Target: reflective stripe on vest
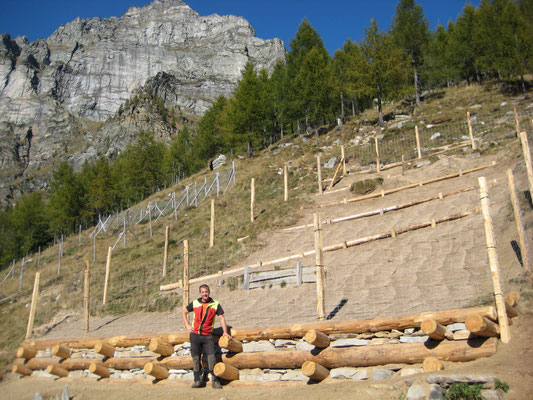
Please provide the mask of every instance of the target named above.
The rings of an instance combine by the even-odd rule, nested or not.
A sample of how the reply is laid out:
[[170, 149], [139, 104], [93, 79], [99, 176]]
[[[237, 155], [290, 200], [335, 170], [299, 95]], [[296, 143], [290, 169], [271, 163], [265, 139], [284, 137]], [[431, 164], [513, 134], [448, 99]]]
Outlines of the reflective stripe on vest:
[[217, 301], [213, 300], [209, 303], [207, 307], [204, 315], [202, 316], [203, 307], [201, 302], [197, 300], [194, 300], [193, 303], [194, 316], [193, 333], [202, 335], [206, 335], [211, 334], [213, 327], [216, 314], [219, 304]]

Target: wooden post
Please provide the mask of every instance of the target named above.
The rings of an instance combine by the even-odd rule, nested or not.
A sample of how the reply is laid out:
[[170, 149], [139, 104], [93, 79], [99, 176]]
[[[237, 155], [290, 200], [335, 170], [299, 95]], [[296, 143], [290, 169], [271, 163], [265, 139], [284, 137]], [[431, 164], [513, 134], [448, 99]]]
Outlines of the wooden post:
[[421, 150], [419, 134], [418, 126], [415, 126], [415, 135], [417, 150], [418, 155], [418, 159], [420, 159], [422, 158], [422, 154]]
[[214, 245], [215, 225], [215, 199], [211, 199], [211, 211], [210, 230], [210, 242], [209, 246], [211, 249]]
[[250, 267], [248, 266], [246, 267], [244, 267], [244, 273], [243, 286], [243, 290], [249, 290], [250, 278]]
[[306, 376], [313, 380], [317, 381], [321, 381], [329, 376], [329, 370], [321, 365], [313, 361], [305, 361], [302, 366], [302, 373]]
[[[183, 240], [184, 250], [184, 258], [183, 281], [183, 286], [184, 290], [183, 295], [183, 306], [186, 307], [189, 303], [189, 289], [190, 291], [189, 282], [189, 244], [188, 240]], [[190, 322], [190, 314], [188, 314], [188, 318]]]
[[94, 349], [95, 352], [104, 356], [108, 358], [114, 357], [115, 351], [115, 347], [110, 344], [100, 341], [99, 342], [95, 344]]
[[336, 178], [341, 166], [343, 161], [345, 160], [341, 159], [338, 164], [332, 179], [329, 186], [328, 186], [327, 190], [331, 190], [335, 182]]
[[169, 240], [170, 230], [170, 226], [166, 226], [165, 233], [165, 234], [164, 255], [162, 277], [165, 277], [167, 273], [168, 255]]
[[30, 311], [26, 334], [26, 340], [30, 337], [33, 331], [33, 328], [38, 297], [40, 278], [40, 272], [36, 272], [35, 277], [33, 290]]
[[231, 381], [240, 379], [239, 378], [239, 369], [236, 368], [228, 364], [222, 363], [224, 362], [220, 362], [216, 364], [215, 365], [213, 371], [213, 372], [216, 376], [225, 380]]
[[519, 240], [522, 258], [523, 266], [526, 271], [531, 271], [531, 264], [530, 264], [528, 247], [526, 239], [526, 234], [524, 221], [520, 206], [519, 200], [516, 191], [514, 177], [512, 170], [508, 168], [507, 173], [509, 190], [514, 213], [515, 223], [516, 221], [517, 231], [519, 236]]
[[515, 120], [516, 132], [516, 137], [519, 137], [520, 135], [520, 125], [518, 116], [517, 109], [516, 105], [513, 105], [514, 116]]
[[302, 284], [302, 263], [301, 261], [297, 261], [296, 268], [296, 285], [299, 286]]
[[467, 118], [469, 133], [470, 138], [471, 142], [472, 149], [476, 151], [477, 147], [474, 139], [472, 126], [471, 121], [470, 112], [467, 112]]
[[22, 260], [21, 264], [21, 268], [19, 282], [19, 292], [23, 291], [22, 290], [23, 277], [25, 262], [25, 257], [23, 257]]
[[250, 214], [250, 218], [251, 222], [254, 222], [254, 216], [255, 198], [255, 179], [253, 178], [251, 178], [251, 197]]
[[315, 329], [312, 329], [307, 332], [303, 338], [306, 342], [316, 347], [321, 348], [325, 348], [329, 346], [330, 344], [330, 340], [328, 336], [321, 332]]
[[41, 246], [39, 246], [38, 251], [38, 255], [37, 268], [38, 270], [40, 266], [41, 252]]
[[108, 248], [108, 252], [106, 262], [105, 278], [104, 283], [103, 299], [103, 303], [101, 304], [105, 305], [106, 303], [107, 297], [108, 285], [110, 273], [110, 267], [112, 251], [112, 247], [110, 245]]
[[284, 172], [284, 201], [287, 202], [289, 197], [288, 194], [288, 169], [287, 165], [284, 165], [283, 174]]
[[90, 300], [89, 295], [90, 297], [90, 268], [89, 261], [85, 258], [85, 268], [84, 291], [84, 333], [87, 334], [89, 330], [89, 318]]
[[152, 236], [152, 226], [151, 211], [151, 207], [149, 207], [149, 232], [151, 238]]
[[96, 260], [96, 233], [93, 237], [93, 262], [97, 261]]
[[154, 377], [159, 380], [165, 379], [168, 378], [169, 374], [168, 370], [164, 367], [159, 365], [157, 365], [151, 362], [148, 362], [144, 367], [144, 371], [148, 374]]
[[239, 353], [243, 352], [243, 346], [241, 342], [235, 339], [230, 339], [225, 336], [220, 337], [220, 338], [218, 343], [221, 348], [224, 348], [231, 352], [235, 353]]
[[524, 159], [526, 166], [527, 173], [530, 193], [533, 197], [533, 169], [530, 150], [527, 135], [525, 131], [520, 133], [520, 138], [521, 140]]
[[341, 155], [343, 171], [343, 176], [345, 176], [347, 175], [346, 166], [345, 152], [344, 145], [342, 145], [341, 148]]
[[78, 244], [80, 247], [81, 243], [81, 234], [82, 228], [80, 223], [79, 227], [78, 240]]
[[375, 143], [376, 161], [376, 171], [379, 172], [380, 172], [380, 161], [379, 148], [378, 139], [379, 138], [375, 137]]
[[319, 194], [323, 194], [322, 180], [321, 163], [321, 158], [319, 154], [317, 157], [317, 174], [318, 186], [318, 190]]
[[499, 265], [492, 221], [490, 213], [490, 200], [487, 189], [487, 185], [485, 177], [479, 177], [478, 179], [480, 190], [481, 204], [485, 230], [486, 242], [493, 285], [494, 294], [500, 330], [501, 339], [503, 343], [508, 343], [510, 340], [510, 336], [509, 325], [506, 312], [504, 297], [502, 291], [499, 272]]
[[62, 244], [60, 241], [58, 248], [58, 262], [57, 275], [60, 275], [61, 270], [61, 266], [62, 248]]
[[93, 374], [100, 376], [102, 378], [109, 378], [111, 374], [107, 368], [101, 365], [98, 365], [94, 363], [91, 363], [89, 367], [89, 371]]
[[124, 217], [123, 222], [123, 248], [126, 248], [127, 239], [126, 238], [127, 234], [126, 227], [126, 217]]
[[325, 285], [324, 263], [323, 250], [322, 225], [320, 214], [314, 213], [314, 230], [315, 228], [314, 237], [315, 253], [316, 275], [317, 303], [317, 318], [322, 321], [325, 317], [325, 297], [324, 299]]

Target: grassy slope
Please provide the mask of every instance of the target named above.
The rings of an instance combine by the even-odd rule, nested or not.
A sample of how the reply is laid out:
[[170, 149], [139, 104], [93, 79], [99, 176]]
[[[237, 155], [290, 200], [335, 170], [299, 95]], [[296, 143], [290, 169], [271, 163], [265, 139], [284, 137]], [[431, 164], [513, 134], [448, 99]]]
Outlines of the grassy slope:
[[[44, 251], [41, 257], [41, 285], [39, 303], [35, 326], [50, 325], [62, 316], [81, 313], [82, 301], [84, 256], [91, 260], [91, 289], [92, 315], [123, 314], [138, 311], [160, 311], [172, 309], [177, 305], [177, 296], [167, 296], [159, 292], [159, 285], [181, 279], [181, 242], [186, 238], [190, 242], [192, 267], [191, 276], [211, 273], [234, 264], [262, 246], [256, 238], [259, 233], [283, 226], [290, 226], [296, 221], [301, 204], [312, 201], [309, 194], [317, 191], [315, 155], [321, 152], [326, 162], [333, 154], [339, 156], [338, 141], [346, 144], [348, 157], [357, 154], [361, 146], [348, 144], [356, 136], [384, 135], [382, 141], [397, 144], [398, 153], [391, 156], [391, 160], [401, 158], [401, 154], [412, 156], [413, 123], [440, 125], [444, 143], [455, 141], [459, 132], [467, 133], [464, 122], [466, 110], [490, 120], [492, 127], [503, 132], [498, 138], [512, 137], [514, 124], [507, 121], [499, 123], [493, 117], [512, 110], [511, 102], [517, 99], [519, 111], [529, 102], [522, 96], [514, 97], [503, 95], [490, 86], [473, 86], [450, 89], [433, 93], [415, 113], [412, 122], [399, 129], [382, 130], [374, 124], [378, 114], [372, 109], [345, 124], [342, 129], [334, 129], [320, 136], [320, 146], [314, 137], [288, 138], [262, 152], [252, 159], [236, 159], [237, 183], [216, 200], [216, 239], [214, 248], [208, 250], [210, 201], [199, 202], [198, 208], [181, 209], [176, 222], [172, 214], [153, 224], [153, 237], [149, 237], [147, 223], [140, 224], [132, 228], [137, 240], [129, 233], [127, 248], [123, 249], [121, 242], [114, 251], [112, 261], [113, 275], [108, 304], [101, 306], [103, 280], [107, 248], [115, 243], [119, 231], [98, 238], [96, 262], [92, 263], [92, 240], [87, 236], [91, 231], [83, 232], [81, 246], [76, 235], [66, 238], [60, 276], [56, 275], [58, 247], [54, 246]], [[24, 338], [29, 303], [37, 264], [35, 255], [26, 266], [22, 292], [11, 301], [0, 304], [0, 367], [5, 368], [13, 359], [13, 351]], [[203, 171], [195, 176], [144, 201], [145, 206], [151, 200], [165, 198], [172, 190], [179, 194], [186, 183], [203, 181], [206, 174], [212, 177], [212, 172]], [[166, 278], [161, 278], [165, 225], [171, 226], [171, 238], [169, 271]], [[249, 221], [250, 183], [252, 176], [256, 181], [256, 220], [252, 225]], [[283, 203], [283, 176], [279, 174], [285, 163], [289, 163], [291, 199]], [[2, 298], [16, 292], [19, 284], [17, 276], [0, 286]], [[390, 105], [385, 108], [386, 113], [409, 113], [408, 106]], [[490, 141], [483, 151], [493, 151], [490, 142], [493, 132], [483, 138]], [[325, 170], [322, 178], [332, 177], [333, 171]], [[355, 171], [358, 167], [357, 160], [352, 159], [350, 164]], [[425, 131], [422, 143], [429, 143]], [[242, 244], [236, 239], [249, 236]], [[400, 145], [404, 137], [407, 144], [405, 148]], [[483, 127], [479, 126], [475, 132], [481, 134]], [[369, 162], [374, 155], [368, 154]]]

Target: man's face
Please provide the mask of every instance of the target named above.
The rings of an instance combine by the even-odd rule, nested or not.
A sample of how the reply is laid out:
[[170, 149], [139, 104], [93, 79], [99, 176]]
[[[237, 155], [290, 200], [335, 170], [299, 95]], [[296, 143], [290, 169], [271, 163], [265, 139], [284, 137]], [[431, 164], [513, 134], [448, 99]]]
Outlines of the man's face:
[[202, 299], [204, 302], [207, 301], [210, 295], [210, 293], [209, 289], [205, 288], [201, 288], [200, 291], [200, 295]]

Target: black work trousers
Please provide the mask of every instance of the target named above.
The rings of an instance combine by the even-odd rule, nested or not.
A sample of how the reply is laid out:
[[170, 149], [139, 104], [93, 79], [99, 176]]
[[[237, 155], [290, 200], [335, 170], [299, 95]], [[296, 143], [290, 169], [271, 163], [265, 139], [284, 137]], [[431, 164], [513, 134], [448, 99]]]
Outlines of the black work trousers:
[[212, 335], [202, 335], [191, 333], [190, 336], [191, 349], [191, 353], [193, 360], [193, 372], [200, 372], [201, 368], [201, 356], [203, 355], [207, 357], [208, 370], [212, 373], [215, 363], [215, 349], [214, 340]]

